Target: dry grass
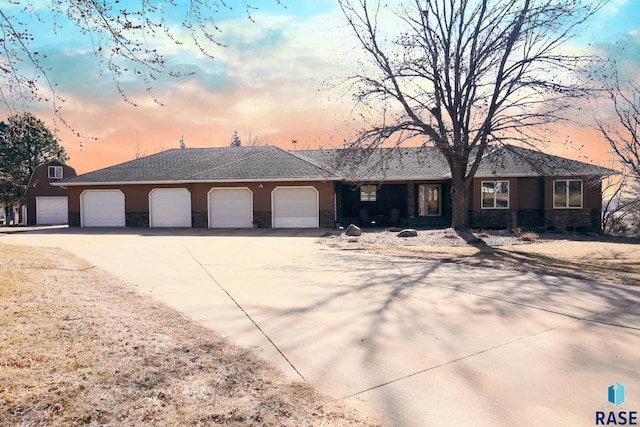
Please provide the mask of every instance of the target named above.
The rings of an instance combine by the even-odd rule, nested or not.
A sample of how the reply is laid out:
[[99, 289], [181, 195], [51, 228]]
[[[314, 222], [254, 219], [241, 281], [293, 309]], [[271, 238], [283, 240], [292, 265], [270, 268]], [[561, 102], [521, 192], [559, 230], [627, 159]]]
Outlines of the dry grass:
[[0, 426], [137, 425], [330, 426], [360, 426], [369, 424], [341, 403], [319, 394], [310, 386], [288, 380], [277, 370], [243, 349], [231, 344], [212, 331], [200, 326], [161, 304], [134, 292], [130, 286], [60, 250], [0, 245], [0, 400]]
[[640, 286], [640, 243], [619, 243], [592, 241], [579, 241], [563, 240], [538, 243], [529, 245], [505, 246], [491, 249], [486, 251], [485, 256], [526, 271], [532, 271], [538, 273], [569, 276], [606, 283]]
[[553, 235], [554, 241], [534, 233], [524, 233], [512, 240], [522, 244], [487, 244], [484, 240], [490, 241], [486, 232], [475, 233], [482, 240], [468, 245], [461, 239], [453, 240], [453, 244], [448, 244], [447, 239], [441, 239], [432, 244], [408, 244], [399, 240], [386, 237], [376, 238], [374, 233], [369, 233], [369, 240], [360, 239], [357, 243], [337, 243], [335, 239], [324, 240], [326, 244], [340, 249], [363, 250], [398, 256], [463, 264], [481, 267], [503, 268], [526, 272], [572, 277], [607, 283], [640, 286], [640, 243], [636, 240], [599, 241], [597, 236], [590, 240], [584, 237], [578, 240], [560, 239]]

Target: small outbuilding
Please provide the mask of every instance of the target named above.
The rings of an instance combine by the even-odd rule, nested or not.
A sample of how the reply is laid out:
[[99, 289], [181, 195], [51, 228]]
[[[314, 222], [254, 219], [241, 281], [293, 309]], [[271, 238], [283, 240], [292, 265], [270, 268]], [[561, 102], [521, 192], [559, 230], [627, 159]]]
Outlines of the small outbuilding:
[[50, 185], [53, 183], [63, 179], [77, 176], [76, 171], [71, 167], [59, 160], [55, 159], [47, 162], [35, 168], [28, 185], [26, 193], [27, 221], [27, 225], [55, 225], [68, 223], [68, 200], [66, 188]]

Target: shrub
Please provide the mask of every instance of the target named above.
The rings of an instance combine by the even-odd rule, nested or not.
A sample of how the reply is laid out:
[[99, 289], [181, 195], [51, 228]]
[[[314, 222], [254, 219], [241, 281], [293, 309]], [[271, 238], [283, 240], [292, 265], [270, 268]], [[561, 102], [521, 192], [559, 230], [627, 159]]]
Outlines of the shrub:
[[482, 230], [477, 233], [477, 237], [482, 238], [486, 238], [490, 237], [489, 233], [485, 230]]
[[532, 242], [540, 240], [540, 236], [537, 233], [533, 232], [525, 232], [519, 234], [518, 239], [520, 241], [525, 241]]

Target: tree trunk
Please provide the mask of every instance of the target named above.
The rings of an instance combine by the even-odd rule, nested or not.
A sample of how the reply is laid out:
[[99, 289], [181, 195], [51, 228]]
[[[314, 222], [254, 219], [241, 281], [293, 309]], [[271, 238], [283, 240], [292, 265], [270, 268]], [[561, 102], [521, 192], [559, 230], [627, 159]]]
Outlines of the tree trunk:
[[5, 225], [10, 225], [12, 224], [13, 216], [13, 206], [11, 205], [6, 205], [4, 209], [5, 209]]
[[455, 168], [452, 168], [452, 186], [451, 190], [452, 202], [452, 222], [451, 227], [457, 230], [460, 229], [465, 229], [469, 227], [469, 217], [467, 205], [468, 193], [467, 183], [464, 176], [464, 172]]

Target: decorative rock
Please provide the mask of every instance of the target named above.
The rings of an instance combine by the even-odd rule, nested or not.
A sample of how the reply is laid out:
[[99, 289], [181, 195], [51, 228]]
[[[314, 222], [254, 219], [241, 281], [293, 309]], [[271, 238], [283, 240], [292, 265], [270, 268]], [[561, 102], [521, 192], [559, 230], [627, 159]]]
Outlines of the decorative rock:
[[360, 236], [363, 234], [362, 233], [361, 229], [357, 226], [351, 223], [345, 231], [345, 235], [350, 236]]
[[417, 230], [413, 229], [404, 229], [397, 234], [397, 237], [417, 237], [418, 233], [417, 234]]

